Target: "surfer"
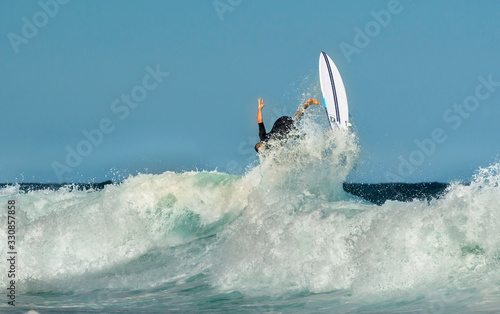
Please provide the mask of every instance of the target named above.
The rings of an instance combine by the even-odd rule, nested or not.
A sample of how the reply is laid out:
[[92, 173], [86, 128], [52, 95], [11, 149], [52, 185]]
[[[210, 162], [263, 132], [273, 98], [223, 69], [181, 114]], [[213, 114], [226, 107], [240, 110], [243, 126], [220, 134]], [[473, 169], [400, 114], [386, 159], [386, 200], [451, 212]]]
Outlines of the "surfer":
[[[257, 119], [259, 127], [259, 132], [260, 142], [255, 145], [255, 150], [260, 153], [266, 149], [266, 143], [269, 139], [274, 138], [280, 140], [286, 138], [288, 134], [294, 126], [294, 119], [287, 116], [283, 116], [277, 119], [269, 133], [267, 133], [264, 124], [263, 125], [262, 109], [265, 105], [262, 98], [258, 98], [258, 112]], [[303, 115], [305, 110], [312, 104], [320, 105], [319, 101], [315, 99], [308, 99], [305, 104], [300, 107], [295, 114], [295, 122]]]

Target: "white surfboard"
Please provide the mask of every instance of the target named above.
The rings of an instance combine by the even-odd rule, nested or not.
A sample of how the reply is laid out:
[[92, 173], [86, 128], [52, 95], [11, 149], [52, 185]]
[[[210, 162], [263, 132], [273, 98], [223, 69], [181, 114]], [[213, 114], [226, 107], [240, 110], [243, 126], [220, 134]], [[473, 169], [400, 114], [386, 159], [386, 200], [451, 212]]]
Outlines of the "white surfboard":
[[327, 113], [328, 119], [333, 130], [338, 129], [347, 129], [349, 125], [350, 127], [349, 118], [347, 97], [343, 81], [337, 68], [329, 56], [325, 52], [321, 52], [319, 63], [319, 71], [321, 88], [323, 96], [323, 102]]

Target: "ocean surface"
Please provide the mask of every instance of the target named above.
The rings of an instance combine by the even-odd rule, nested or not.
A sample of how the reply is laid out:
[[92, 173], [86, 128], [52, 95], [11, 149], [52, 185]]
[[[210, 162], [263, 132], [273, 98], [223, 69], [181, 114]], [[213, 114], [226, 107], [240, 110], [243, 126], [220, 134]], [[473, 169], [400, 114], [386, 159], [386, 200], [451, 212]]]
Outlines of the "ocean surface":
[[500, 163], [476, 171], [468, 183], [372, 184], [346, 183], [347, 175], [357, 166], [360, 148], [355, 133], [324, 132], [321, 125], [305, 120], [300, 127], [301, 135], [283, 145], [277, 145], [239, 176], [212, 171], [134, 175], [118, 183], [75, 185], [14, 184], [0, 186], [1, 221], [0, 238], [2, 286], [8, 286], [7, 204], [10, 199], [16, 201], [16, 307], [10, 306], [4, 289], [0, 311], [25, 313], [31, 310], [41, 313], [233, 312], [380, 313], [443, 313], [500, 312]]

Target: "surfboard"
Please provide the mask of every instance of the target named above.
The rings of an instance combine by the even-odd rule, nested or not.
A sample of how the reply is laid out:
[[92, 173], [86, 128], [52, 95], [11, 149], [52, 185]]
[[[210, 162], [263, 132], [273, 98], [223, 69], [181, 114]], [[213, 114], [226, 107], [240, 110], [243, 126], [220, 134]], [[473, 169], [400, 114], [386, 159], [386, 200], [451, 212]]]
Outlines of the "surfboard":
[[336, 66], [332, 60], [325, 52], [321, 52], [319, 63], [319, 72], [321, 89], [323, 96], [323, 101], [331, 128], [334, 130], [339, 129], [347, 129], [349, 125], [350, 127], [349, 118], [347, 97], [343, 82], [339, 72]]

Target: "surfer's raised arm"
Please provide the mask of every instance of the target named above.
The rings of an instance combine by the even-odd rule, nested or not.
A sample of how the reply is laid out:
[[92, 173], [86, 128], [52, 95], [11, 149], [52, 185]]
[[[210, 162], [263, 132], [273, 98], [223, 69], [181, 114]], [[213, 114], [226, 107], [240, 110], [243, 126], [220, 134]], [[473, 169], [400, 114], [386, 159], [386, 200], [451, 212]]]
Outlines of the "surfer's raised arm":
[[296, 119], [297, 118], [301, 117], [304, 113], [305, 109], [306, 109], [311, 105], [313, 104], [320, 105], [319, 101], [315, 99], [308, 99], [305, 104], [300, 107], [295, 114]]
[[258, 153], [260, 148], [265, 149], [266, 146], [262, 143], [268, 139], [268, 135], [265, 129], [265, 127], [263, 123], [262, 110], [262, 109], [265, 105], [262, 98], [258, 98], [258, 110], [257, 119], [259, 127], [259, 134], [260, 142], [255, 145], [255, 149]]
[[262, 109], [265, 105], [262, 98], [259, 98], [258, 101], [258, 112], [257, 117], [258, 123], [263, 123], [262, 113]]

